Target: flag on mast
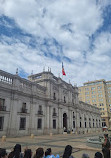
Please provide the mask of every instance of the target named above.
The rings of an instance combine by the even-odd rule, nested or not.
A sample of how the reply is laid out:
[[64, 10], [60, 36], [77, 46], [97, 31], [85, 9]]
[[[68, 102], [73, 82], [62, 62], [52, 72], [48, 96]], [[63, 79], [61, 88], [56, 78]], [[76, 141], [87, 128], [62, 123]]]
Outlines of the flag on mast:
[[64, 70], [63, 61], [62, 64], [62, 75], [65, 75], [66, 77], [66, 74]]

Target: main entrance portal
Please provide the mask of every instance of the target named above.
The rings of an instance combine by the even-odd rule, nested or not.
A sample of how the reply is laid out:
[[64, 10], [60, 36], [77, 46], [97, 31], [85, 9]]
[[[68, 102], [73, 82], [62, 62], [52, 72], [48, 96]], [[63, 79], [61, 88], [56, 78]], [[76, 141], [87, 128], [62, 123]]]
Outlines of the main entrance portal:
[[65, 112], [63, 115], [63, 129], [65, 127], [67, 131], [67, 114]]

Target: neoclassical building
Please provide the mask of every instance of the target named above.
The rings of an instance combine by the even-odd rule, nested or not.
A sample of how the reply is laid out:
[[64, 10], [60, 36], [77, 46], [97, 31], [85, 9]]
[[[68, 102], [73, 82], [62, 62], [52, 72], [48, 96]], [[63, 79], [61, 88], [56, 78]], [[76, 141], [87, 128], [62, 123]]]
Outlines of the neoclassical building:
[[97, 131], [101, 131], [101, 116], [98, 108], [91, 105], [78, 100], [78, 88], [64, 81], [60, 77], [56, 77], [50, 72], [44, 72], [37, 74], [32, 75], [28, 77], [28, 79], [21, 78], [20, 76], [11, 74], [0, 70], [0, 136], [4, 135], [11, 136], [18, 136], [34, 134], [36, 135], [54, 133], [63, 133], [63, 128], [73, 130], [77, 133], [83, 133]]

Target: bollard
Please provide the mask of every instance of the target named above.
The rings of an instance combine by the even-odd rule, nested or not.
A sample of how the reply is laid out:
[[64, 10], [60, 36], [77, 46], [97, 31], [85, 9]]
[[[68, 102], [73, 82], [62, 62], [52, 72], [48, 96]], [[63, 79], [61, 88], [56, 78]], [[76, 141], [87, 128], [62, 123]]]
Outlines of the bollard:
[[34, 134], [31, 134], [31, 138], [33, 139], [34, 138]]
[[6, 136], [2, 136], [2, 142], [5, 142], [6, 140]]

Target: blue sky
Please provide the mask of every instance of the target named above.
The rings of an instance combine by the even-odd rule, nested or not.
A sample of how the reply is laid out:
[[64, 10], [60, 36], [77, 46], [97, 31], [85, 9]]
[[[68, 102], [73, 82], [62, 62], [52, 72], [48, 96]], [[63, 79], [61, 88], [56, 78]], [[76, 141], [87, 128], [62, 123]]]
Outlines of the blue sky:
[[111, 80], [111, 17], [111, 4], [110, 0], [86, 0], [82, 1], [78, 0], [32, 0], [1, 0], [0, 3], [0, 69], [15, 74], [17, 67], [19, 70], [19, 75], [26, 78], [31, 72], [36, 73], [42, 72], [45, 66], [45, 71], [48, 71], [48, 67], [50, 67], [53, 74], [57, 76], [60, 74], [62, 77], [62, 61], [64, 64], [64, 68], [67, 76], [63, 78], [66, 82], [77, 83], [78, 86], [85, 82], [94, 80], [99, 79]]

